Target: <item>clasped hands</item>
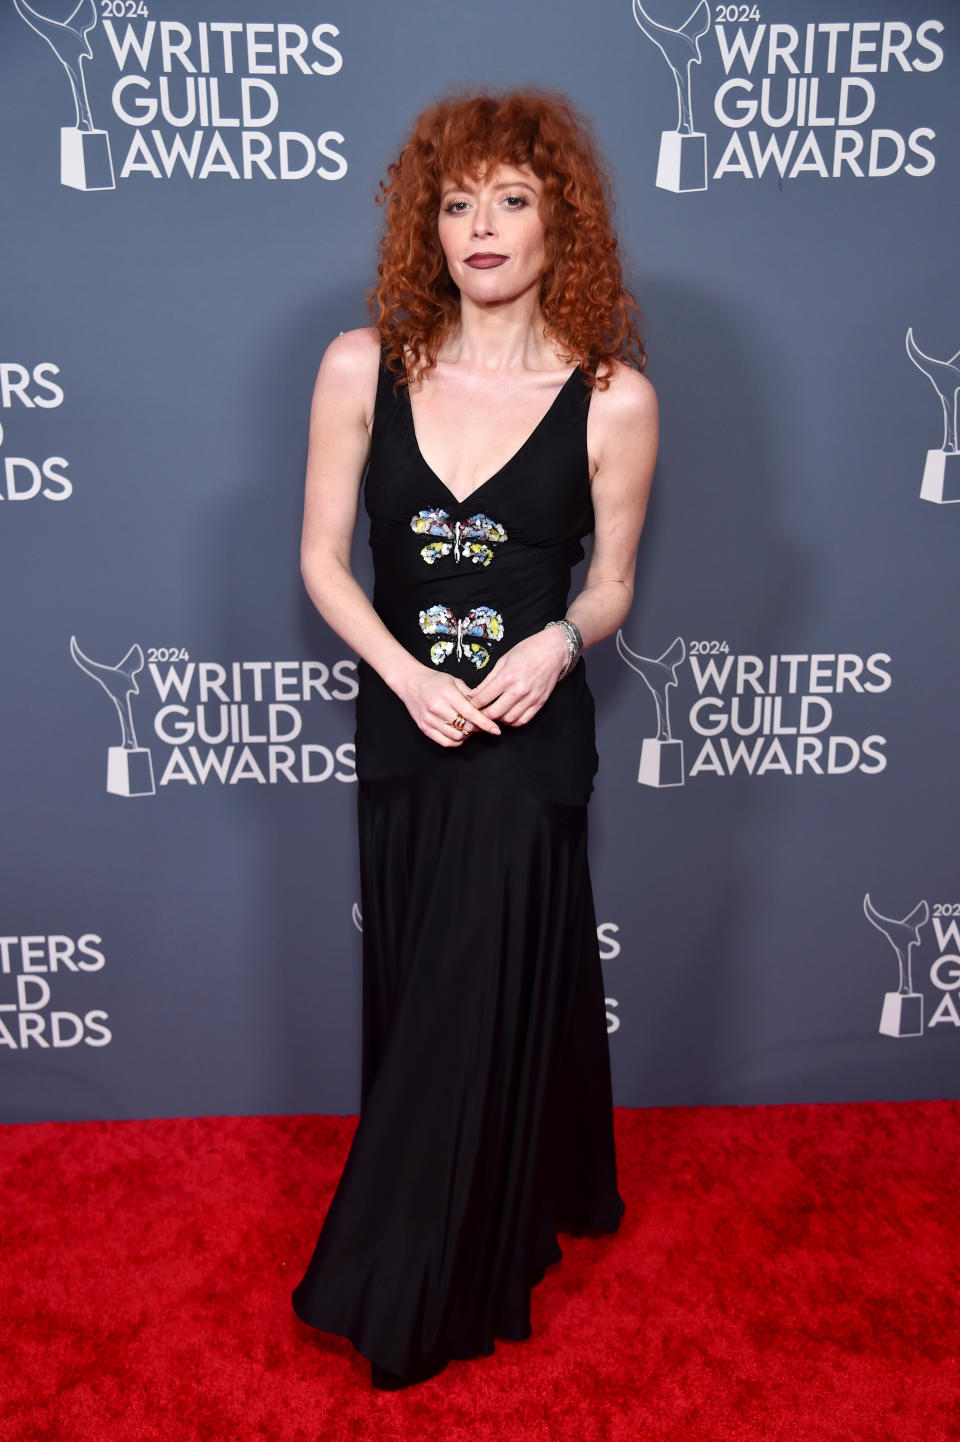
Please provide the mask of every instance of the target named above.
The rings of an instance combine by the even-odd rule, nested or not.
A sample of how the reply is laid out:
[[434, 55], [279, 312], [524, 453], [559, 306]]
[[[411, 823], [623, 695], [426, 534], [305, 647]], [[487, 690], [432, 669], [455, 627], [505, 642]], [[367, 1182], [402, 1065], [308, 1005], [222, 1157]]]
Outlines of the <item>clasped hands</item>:
[[[499, 657], [487, 675], [473, 688], [454, 675], [437, 673], [424, 666], [402, 695], [405, 705], [422, 732], [443, 746], [459, 746], [475, 729], [500, 736], [500, 724], [519, 726], [528, 723], [543, 706], [554, 688], [568, 657], [566, 641], [561, 628], [551, 627], [523, 639]], [[453, 724], [459, 717], [463, 718], [463, 727]]]

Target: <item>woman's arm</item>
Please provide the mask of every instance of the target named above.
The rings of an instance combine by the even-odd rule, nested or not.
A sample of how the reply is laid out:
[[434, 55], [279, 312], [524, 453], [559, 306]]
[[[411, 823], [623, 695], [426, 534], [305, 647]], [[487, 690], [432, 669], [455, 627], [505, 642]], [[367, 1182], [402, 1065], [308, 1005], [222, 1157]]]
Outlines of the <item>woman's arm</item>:
[[653, 386], [642, 374], [624, 366], [619, 368], [608, 390], [594, 394], [588, 426], [588, 446], [594, 471], [591, 488], [595, 519], [594, 538], [583, 588], [567, 608], [566, 615], [578, 626], [585, 649], [611, 634], [622, 624], [632, 604], [637, 550], [645, 518], [658, 447], [658, 404]]
[[379, 342], [375, 328], [345, 332], [330, 343], [325, 352], [316, 379], [311, 407], [301, 550], [301, 570], [307, 592], [322, 616], [344, 641], [366, 661], [400, 697], [422, 731], [443, 746], [462, 744], [462, 734], [448, 723], [458, 711], [479, 728], [499, 735], [499, 727], [469, 702], [466, 685], [455, 677], [438, 675], [411, 656], [386, 627], [349, 567], [361, 483], [368, 456], [379, 368]]
[[[584, 586], [565, 612], [580, 631], [585, 649], [612, 633], [624, 620], [632, 603], [637, 549], [645, 517], [658, 446], [658, 407], [654, 388], [642, 374], [618, 362], [609, 388], [593, 393], [588, 421], [588, 446], [592, 475], [591, 488], [595, 520], [593, 543]], [[569, 653], [562, 628], [552, 627], [520, 641], [500, 658], [487, 677], [470, 692], [471, 699], [488, 715], [511, 725], [524, 725], [538, 712], [552, 692]]]

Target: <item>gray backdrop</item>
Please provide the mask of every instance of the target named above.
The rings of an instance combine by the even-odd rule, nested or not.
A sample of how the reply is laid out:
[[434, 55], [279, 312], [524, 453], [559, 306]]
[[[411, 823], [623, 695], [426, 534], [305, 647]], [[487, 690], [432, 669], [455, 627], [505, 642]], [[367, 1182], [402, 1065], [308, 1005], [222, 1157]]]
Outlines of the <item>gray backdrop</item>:
[[[79, 131], [70, 77], [84, 38], [62, 25], [75, 0], [43, 0], [45, 17], [3, 0], [0, 105], [5, 313], [0, 370], [0, 662], [4, 683], [0, 1080], [3, 1120], [358, 1110], [361, 978], [352, 745], [355, 659], [312, 610], [299, 582], [298, 537], [310, 391], [324, 346], [339, 330], [363, 324], [379, 224], [374, 187], [419, 109], [456, 81], [560, 87], [591, 116], [613, 173], [628, 280], [639, 300], [662, 414], [662, 447], [622, 655], [613, 636], [586, 658], [598, 704], [601, 769], [591, 811], [593, 865], [617, 1104], [738, 1103], [955, 1096], [960, 1037], [960, 888], [955, 845], [959, 468], [954, 417], [960, 311], [954, 299], [958, 210], [957, 15], [908, 0], [702, 5], [685, 25], [691, 0], [595, 0], [328, 3], [90, 4]], [[692, 107], [680, 137], [673, 61], [684, 87], [688, 58]], [[669, 698], [670, 733], [657, 739], [657, 688]], [[356, 553], [366, 578], [366, 536], [359, 526]]]

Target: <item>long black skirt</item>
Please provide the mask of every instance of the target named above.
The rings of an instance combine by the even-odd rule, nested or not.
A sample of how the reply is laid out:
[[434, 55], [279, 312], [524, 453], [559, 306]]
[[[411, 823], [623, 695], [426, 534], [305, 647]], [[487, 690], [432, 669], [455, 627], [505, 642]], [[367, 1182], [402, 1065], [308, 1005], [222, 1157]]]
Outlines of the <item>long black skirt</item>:
[[411, 1381], [432, 1374], [450, 1359], [491, 1354], [495, 1337], [517, 1340], [530, 1336], [530, 1290], [562, 1255], [556, 1232], [613, 1232], [625, 1209], [617, 1187], [605, 1005], [587, 853], [587, 808], [565, 806], [498, 785], [453, 755], [450, 765], [398, 778], [358, 782], [363, 932], [363, 1026], [361, 1118], [307, 1272], [292, 1295], [296, 1314], [313, 1327], [349, 1338], [378, 1371]]

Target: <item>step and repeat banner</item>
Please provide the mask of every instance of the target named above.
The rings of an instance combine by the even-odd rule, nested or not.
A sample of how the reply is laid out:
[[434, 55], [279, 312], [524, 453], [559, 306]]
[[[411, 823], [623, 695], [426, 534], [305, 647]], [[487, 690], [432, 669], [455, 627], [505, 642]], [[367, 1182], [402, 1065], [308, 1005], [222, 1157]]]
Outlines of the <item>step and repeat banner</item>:
[[[323, 348], [341, 330], [364, 324], [379, 232], [376, 185], [420, 109], [456, 84], [559, 88], [590, 116], [613, 177], [627, 278], [641, 304], [663, 442], [629, 618], [584, 661], [597, 699], [601, 768], [591, 808], [591, 853], [617, 1104], [763, 1103], [955, 1096], [960, 1072], [960, 848], [956, 845], [960, 504], [960, 301], [957, 293], [960, 13], [919, 0], [770, 0], [750, 5], [672, 0], [488, 0], [481, 6], [373, 1], [2, 0], [0, 118], [4, 291], [0, 354], [0, 655], [4, 692], [0, 785], [5, 843], [0, 890], [0, 1116], [4, 1121], [359, 1110], [360, 952], [353, 734], [357, 659], [311, 608], [299, 581], [298, 544], [310, 393]], [[370, 582], [364, 525], [355, 544], [357, 574]], [[451, 923], [483, 894], [447, 898]]]

